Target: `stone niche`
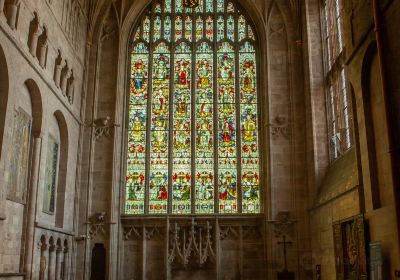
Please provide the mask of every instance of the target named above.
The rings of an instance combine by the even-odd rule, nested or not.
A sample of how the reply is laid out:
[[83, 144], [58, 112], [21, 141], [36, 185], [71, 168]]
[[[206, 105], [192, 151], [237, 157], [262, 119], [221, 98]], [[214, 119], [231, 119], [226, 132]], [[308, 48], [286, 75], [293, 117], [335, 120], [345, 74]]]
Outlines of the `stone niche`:
[[217, 217], [159, 217], [152, 219], [143, 219], [131, 217], [122, 218], [124, 232], [123, 259], [123, 274], [122, 279], [215, 279], [219, 278], [226, 279], [265, 279], [266, 268], [262, 217]]

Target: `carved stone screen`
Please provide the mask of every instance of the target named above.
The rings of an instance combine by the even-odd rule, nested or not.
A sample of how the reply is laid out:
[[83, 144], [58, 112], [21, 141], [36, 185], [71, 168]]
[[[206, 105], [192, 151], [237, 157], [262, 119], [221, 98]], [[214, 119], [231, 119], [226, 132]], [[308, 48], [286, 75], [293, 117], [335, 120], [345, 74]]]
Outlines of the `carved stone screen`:
[[46, 162], [46, 166], [45, 183], [43, 201], [43, 211], [49, 213], [54, 213], [55, 207], [55, 198], [56, 182], [58, 162], [58, 155], [59, 145], [53, 137], [49, 134], [48, 140], [48, 144]]
[[144, 13], [132, 34], [130, 44], [128, 140], [125, 209], [126, 214], [201, 214], [260, 213], [257, 89], [256, 72], [256, 40], [252, 25], [235, 1], [202, 0], [197, 8], [183, 8], [181, 0], [159, 1], [154, 1]]
[[29, 115], [21, 109], [14, 111], [14, 115], [12, 137], [12, 149], [10, 150], [8, 159], [9, 167], [5, 177], [8, 188], [8, 198], [14, 200], [21, 202], [24, 202], [25, 198], [29, 168], [30, 141], [31, 137], [31, 119]]

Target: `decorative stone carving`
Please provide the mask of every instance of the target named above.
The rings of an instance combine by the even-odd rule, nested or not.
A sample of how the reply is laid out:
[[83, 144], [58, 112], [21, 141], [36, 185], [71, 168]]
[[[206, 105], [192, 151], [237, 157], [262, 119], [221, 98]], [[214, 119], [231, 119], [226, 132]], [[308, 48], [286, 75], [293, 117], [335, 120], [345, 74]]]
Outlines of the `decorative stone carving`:
[[110, 14], [108, 18], [104, 21], [102, 35], [101, 40], [102, 42], [107, 40], [111, 38], [116, 32], [117, 31], [117, 27], [115, 22], [111, 15], [112, 11], [110, 9]]
[[39, 36], [41, 32], [40, 29], [40, 21], [38, 16], [37, 13], [34, 13], [34, 17], [30, 23], [29, 31], [28, 44], [29, 50], [32, 56], [35, 57], [36, 57], [37, 53], [37, 48]]
[[73, 70], [71, 70], [71, 74], [67, 81], [67, 90], [66, 94], [69, 102], [71, 104], [73, 104], [74, 97], [75, 85], [75, 80]]
[[168, 263], [176, 265], [182, 265], [185, 269], [193, 258], [200, 267], [209, 261], [214, 263], [216, 259], [213, 236], [213, 229], [208, 220], [203, 224], [197, 224], [193, 218], [189, 226], [186, 224], [180, 224], [176, 221], [170, 228], [169, 246], [170, 250], [168, 253]]
[[11, 29], [16, 29], [16, 27], [18, 11], [21, 0], [9, 0], [4, 3], [5, 7], [4, 6], [5, 13], [7, 20], [7, 22]]
[[65, 66], [62, 68], [61, 73], [61, 77], [60, 86], [62, 93], [64, 96], [66, 95], [67, 85], [69, 70], [68, 63], [66, 59], [65, 62]]
[[141, 230], [134, 226], [130, 226], [132, 227], [125, 227], [124, 230], [124, 240], [130, 240], [130, 239], [135, 237], [138, 238], [142, 238]]
[[101, 235], [105, 237], [107, 237], [109, 232], [108, 233], [109, 225], [116, 223], [110, 222], [105, 222], [105, 218], [106, 214], [105, 212], [101, 212], [93, 214], [90, 218], [88, 222], [86, 223], [89, 227], [87, 239], [93, 239], [100, 234]]
[[38, 41], [37, 56], [39, 61], [39, 65], [43, 68], [47, 67], [46, 66], [47, 61], [48, 43], [47, 29], [43, 27], [43, 31], [41, 35], [39, 36]]
[[219, 232], [220, 238], [221, 240], [228, 239], [233, 237], [233, 239], [238, 239], [239, 237], [239, 229], [238, 227], [228, 226], [220, 226], [220, 230]]
[[94, 132], [95, 140], [99, 140], [102, 137], [111, 137], [114, 127], [118, 127], [120, 126], [116, 124], [111, 122], [111, 118], [108, 116], [104, 117], [106, 118], [101, 118], [97, 119], [90, 125], [88, 126], [94, 127]]
[[54, 76], [53, 78], [56, 86], [59, 88], [60, 88], [61, 77], [62, 65], [62, 61], [61, 50], [58, 50], [58, 55], [55, 61]]
[[281, 116], [277, 116], [275, 119], [275, 122], [272, 124], [270, 124], [271, 133], [273, 141], [274, 140], [276, 140], [282, 137], [287, 140], [289, 140], [290, 136], [290, 130], [289, 125], [286, 118]]

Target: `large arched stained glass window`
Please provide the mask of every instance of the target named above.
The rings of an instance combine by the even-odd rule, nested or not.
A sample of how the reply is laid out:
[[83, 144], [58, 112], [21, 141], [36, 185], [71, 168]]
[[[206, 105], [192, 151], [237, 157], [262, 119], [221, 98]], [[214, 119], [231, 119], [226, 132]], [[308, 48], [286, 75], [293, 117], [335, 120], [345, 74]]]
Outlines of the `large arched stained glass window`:
[[200, 0], [200, 5], [193, 9], [183, 7], [182, 0], [153, 1], [132, 35], [130, 45], [128, 137], [125, 214], [213, 214], [260, 213], [259, 160], [258, 144], [256, 61], [255, 36], [251, 25], [234, 2], [222, 0]]

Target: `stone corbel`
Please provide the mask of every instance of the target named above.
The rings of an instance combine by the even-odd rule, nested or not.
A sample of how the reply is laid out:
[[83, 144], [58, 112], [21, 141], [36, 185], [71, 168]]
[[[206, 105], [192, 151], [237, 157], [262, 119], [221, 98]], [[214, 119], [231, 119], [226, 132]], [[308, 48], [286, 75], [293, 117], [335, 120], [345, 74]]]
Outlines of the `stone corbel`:
[[291, 215], [289, 211], [281, 211], [276, 215], [276, 219], [268, 221], [268, 223], [272, 224], [275, 237], [278, 238], [284, 236], [293, 237], [294, 235], [294, 226], [297, 221], [291, 219]]
[[104, 212], [100, 212], [92, 215], [89, 219], [87, 223], [86, 223], [89, 228], [88, 233], [86, 237], [88, 239], [94, 239], [96, 236], [101, 235], [104, 237], [108, 237], [109, 233], [109, 226], [113, 224], [115, 224], [115, 222], [105, 222], [105, 217], [106, 213]]
[[274, 123], [269, 124], [269, 126], [271, 130], [272, 139], [274, 140], [278, 140], [281, 137], [285, 138], [283, 139], [289, 140], [290, 138], [290, 129], [289, 124], [286, 118], [281, 116], [277, 116], [274, 120]]
[[111, 117], [107, 116], [103, 118], [99, 118], [94, 121], [90, 124], [86, 126], [93, 127], [94, 129], [94, 134], [95, 140], [99, 140], [102, 136], [108, 138], [112, 137], [114, 128], [121, 126], [119, 125], [111, 122]]

